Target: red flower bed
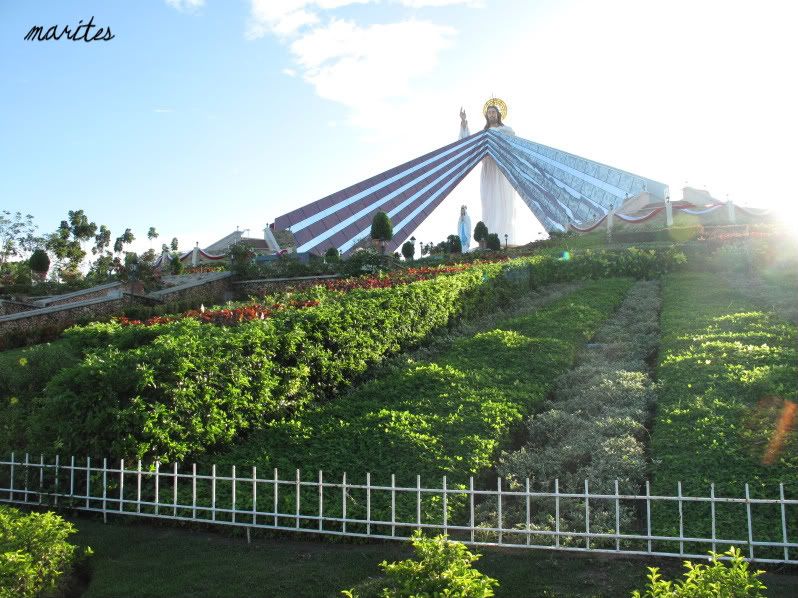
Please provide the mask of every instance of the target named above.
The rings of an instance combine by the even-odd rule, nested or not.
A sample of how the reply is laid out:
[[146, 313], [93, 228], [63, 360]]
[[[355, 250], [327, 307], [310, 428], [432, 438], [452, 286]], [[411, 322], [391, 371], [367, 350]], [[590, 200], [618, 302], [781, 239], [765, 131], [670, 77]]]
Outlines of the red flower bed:
[[318, 301], [292, 301], [285, 304], [275, 304], [268, 306], [256, 304], [230, 309], [208, 310], [204, 309], [187, 311], [177, 316], [155, 316], [144, 320], [130, 319], [122, 316], [115, 319], [124, 326], [135, 325], [143, 325], [148, 326], [172, 322], [184, 318], [194, 318], [206, 323], [221, 325], [231, 325], [258, 319], [266, 319], [273, 313], [288, 308], [301, 309], [318, 305]]

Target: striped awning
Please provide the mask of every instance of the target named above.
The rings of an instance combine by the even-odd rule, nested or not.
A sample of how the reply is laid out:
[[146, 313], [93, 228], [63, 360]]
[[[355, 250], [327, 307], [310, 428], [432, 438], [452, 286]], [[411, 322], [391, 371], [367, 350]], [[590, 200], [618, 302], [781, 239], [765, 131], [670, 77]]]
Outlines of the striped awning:
[[386, 247], [392, 253], [435, 209], [481, 159], [491, 157], [547, 231], [564, 230], [569, 224], [593, 221], [622, 204], [626, 198], [644, 191], [664, 200], [668, 188], [662, 183], [526, 140], [489, 129], [472, 135], [275, 218], [274, 229], [292, 231], [298, 252], [322, 253], [332, 246], [343, 253], [352, 250], [358, 242], [369, 235], [374, 213], [385, 211], [393, 222], [394, 238]]

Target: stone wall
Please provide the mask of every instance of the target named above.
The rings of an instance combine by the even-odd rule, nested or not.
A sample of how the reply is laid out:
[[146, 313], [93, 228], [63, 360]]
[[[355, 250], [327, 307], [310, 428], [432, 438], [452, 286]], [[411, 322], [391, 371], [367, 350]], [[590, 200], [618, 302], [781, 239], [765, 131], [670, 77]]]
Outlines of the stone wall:
[[12, 314], [39, 309], [40, 307], [36, 305], [19, 301], [11, 300], [0, 300], [0, 316]]
[[0, 339], [16, 335], [45, 331], [50, 334], [56, 334], [78, 322], [90, 320], [95, 321], [107, 320], [120, 313], [125, 306], [130, 300], [129, 296], [105, 297], [86, 300], [65, 305], [53, 306], [15, 314], [0, 316]]
[[236, 299], [244, 300], [250, 297], [260, 297], [269, 294], [286, 290], [290, 288], [298, 289], [311, 287], [324, 281], [339, 278], [339, 275], [327, 275], [323, 276], [319, 276], [284, 278], [260, 279], [232, 282]]
[[40, 299], [33, 301], [35, 304], [43, 307], [61, 305], [80, 302], [104, 297], [121, 297], [123, 290], [123, 283], [118, 282], [114, 282], [56, 296]]
[[232, 299], [231, 282], [232, 272], [205, 273], [202, 278], [195, 278], [189, 282], [149, 293], [146, 298], [158, 300], [163, 303], [187, 303], [213, 305]]

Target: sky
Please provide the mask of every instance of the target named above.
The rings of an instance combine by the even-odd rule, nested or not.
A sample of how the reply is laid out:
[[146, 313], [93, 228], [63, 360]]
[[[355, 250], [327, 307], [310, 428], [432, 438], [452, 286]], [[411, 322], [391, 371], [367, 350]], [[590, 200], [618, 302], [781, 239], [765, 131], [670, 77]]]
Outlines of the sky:
[[[147, 249], [146, 230], [154, 225], [165, 242], [176, 236], [182, 249], [208, 245], [239, 227], [255, 238], [277, 216], [456, 140], [461, 106], [465, 108], [473, 131], [482, 126], [482, 103], [494, 94], [508, 103], [507, 122], [519, 136], [667, 183], [675, 200], [686, 183], [742, 205], [781, 208], [797, 217], [794, 173], [798, 96], [796, 77], [798, 3], [786, 1], [508, 0], [117, 0], [0, 0], [0, 209], [32, 213], [42, 233], [53, 231], [70, 210], [83, 209], [92, 221], [110, 226], [114, 236], [132, 227], [139, 249]], [[477, 221], [480, 212], [478, 167], [413, 235], [419, 240], [438, 241], [455, 232], [461, 203]], [[95, 25], [113, 30], [111, 41], [24, 41], [31, 26], [69, 25], [72, 29], [92, 18]], [[521, 215], [530, 240], [542, 229], [526, 208]]]

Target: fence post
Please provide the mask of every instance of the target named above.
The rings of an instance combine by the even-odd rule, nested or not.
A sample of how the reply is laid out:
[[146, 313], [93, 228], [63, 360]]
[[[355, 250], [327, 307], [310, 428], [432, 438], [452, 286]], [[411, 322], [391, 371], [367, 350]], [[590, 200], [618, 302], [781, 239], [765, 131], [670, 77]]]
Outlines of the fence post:
[[[70, 498], [74, 497], [74, 492], [75, 470], [75, 456], [72, 454], [70, 464]], [[70, 501], [73, 503], [74, 505], [74, 501]]]
[[235, 465], [232, 465], [231, 470], [231, 520], [234, 524], [236, 520], [236, 469]]
[[531, 521], [530, 488], [530, 482], [528, 476], [525, 480], [525, 514], [526, 536], [526, 544], [529, 545], [531, 544]]
[[[647, 552], [650, 553], [652, 552], [652, 541], [651, 537], [652, 535], [651, 512], [650, 489], [650, 484], [649, 480], [646, 480], [646, 508], [647, 530]], [[714, 509], [714, 502], [713, 507]]]
[[448, 535], [449, 531], [449, 522], [448, 513], [446, 512], [448, 507], [446, 499], [446, 476], [443, 476], [443, 502], [442, 500], [443, 508], [443, 533]]
[[684, 554], [684, 546], [683, 517], [682, 489], [681, 481], [677, 481], [677, 486], [678, 507], [679, 519], [679, 554], [682, 555]]
[[178, 483], [178, 464], [176, 460], [173, 464], [173, 516], [176, 517], [177, 515]]
[[296, 471], [296, 487], [295, 508], [296, 514], [295, 527], [298, 528], [300, 527], [300, 495], [301, 491], [300, 476], [300, 471], [298, 468]]
[[421, 531], [421, 476], [417, 473], [417, 500], [416, 511], [417, 529]]
[[255, 525], [257, 524], [257, 471], [256, 466], [252, 466], [252, 471], [252, 524]]
[[103, 519], [104, 523], [107, 523], [107, 457], [103, 457], [103, 469], [102, 476], [103, 482], [102, 497], [102, 501]]
[[498, 476], [497, 483], [497, 495], [498, 511], [497, 515], [498, 529], [498, 544], [501, 545], [502, 544], [503, 536], [502, 527], [503, 529], [502, 505], [502, 478]]
[[395, 535], [396, 507], [396, 490], [395, 475], [393, 472], [391, 475], [391, 536], [394, 537]]
[[715, 498], [714, 483], [711, 483], [710, 488], [711, 519], [711, 529], [712, 551], [716, 552], [717, 549], [716, 544], [716, 521]]
[[90, 507], [90, 492], [91, 470], [90, 464], [91, 462], [91, 458], [87, 456], [86, 469], [86, 510]]
[[54, 503], [57, 508], [59, 499], [59, 487], [60, 465], [60, 456], [58, 453], [55, 458], [55, 492]]
[[196, 505], [197, 497], [197, 492], [196, 488], [197, 480], [197, 467], [195, 461], [192, 465], [192, 519], [196, 519], [197, 511]]
[[749, 551], [749, 557], [752, 561], [754, 558], [754, 551], [752, 531], [752, 524], [751, 505], [749, 488], [749, 484], [747, 482], [745, 485], [746, 513], [747, 517], [748, 541]]
[[366, 474], [366, 511], [367, 531], [367, 535], [371, 535], [371, 475], [369, 471]]
[[273, 500], [274, 522], [274, 527], [279, 527], [278, 508], [279, 494], [278, 479], [279, 481], [278, 473], [278, 469], [275, 467], [273, 471], [273, 480], [274, 484], [273, 493]]
[[555, 546], [559, 548], [560, 544], [560, 506], [559, 483], [559, 479], [555, 479], [555, 533], [556, 531], [555, 540]]
[[24, 475], [24, 502], [27, 503], [28, 501], [28, 493], [29, 487], [28, 489], [29, 467], [29, 454], [25, 452]]
[[469, 519], [470, 535], [470, 541], [473, 543], [475, 540], [475, 523], [474, 490], [474, 481], [473, 476], [469, 476], [469, 509], [470, 515]]
[[787, 545], [788, 543], [788, 539], [786, 522], [785, 501], [783, 483], [780, 483], [780, 505], [781, 517], [782, 529], [784, 557], [785, 561], [789, 560], [789, 553]]
[[319, 470], [318, 475], [318, 489], [319, 511], [319, 518], [318, 527], [319, 531], [323, 531], [323, 474], [322, 470]]
[[342, 531], [345, 535], [346, 532], [347, 516], [347, 504], [346, 481], [346, 473], [344, 470], [342, 478]]
[[620, 517], [619, 494], [619, 483], [616, 478], [614, 485], [615, 495], [615, 515], [616, 525], [615, 529], [616, 539], [616, 551], [620, 551]]
[[124, 459], [120, 459], [120, 466], [119, 495], [119, 511], [122, 512], [124, 511], [124, 476], [125, 470]]
[[9, 501], [14, 502], [14, 487], [15, 465], [15, 454], [16, 453], [12, 452], [10, 462], [10, 480], [9, 497]]
[[137, 498], [136, 503], [137, 513], [141, 513], [141, 497], [142, 475], [142, 462], [139, 458], [137, 465]]
[[211, 509], [212, 521], [216, 521], [216, 464], [212, 464], [212, 500]]
[[159, 513], [160, 499], [160, 461], [156, 459], [155, 468], [155, 514], [158, 515]]
[[40, 453], [40, 467], [39, 484], [38, 503], [41, 504], [42, 502], [42, 497], [44, 490], [44, 455]]
[[590, 524], [589, 501], [589, 484], [586, 478], [584, 484], [585, 508], [585, 516], [586, 534], [585, 538], [586, 542], [586, 549], [589, 550], [590, 548]]

